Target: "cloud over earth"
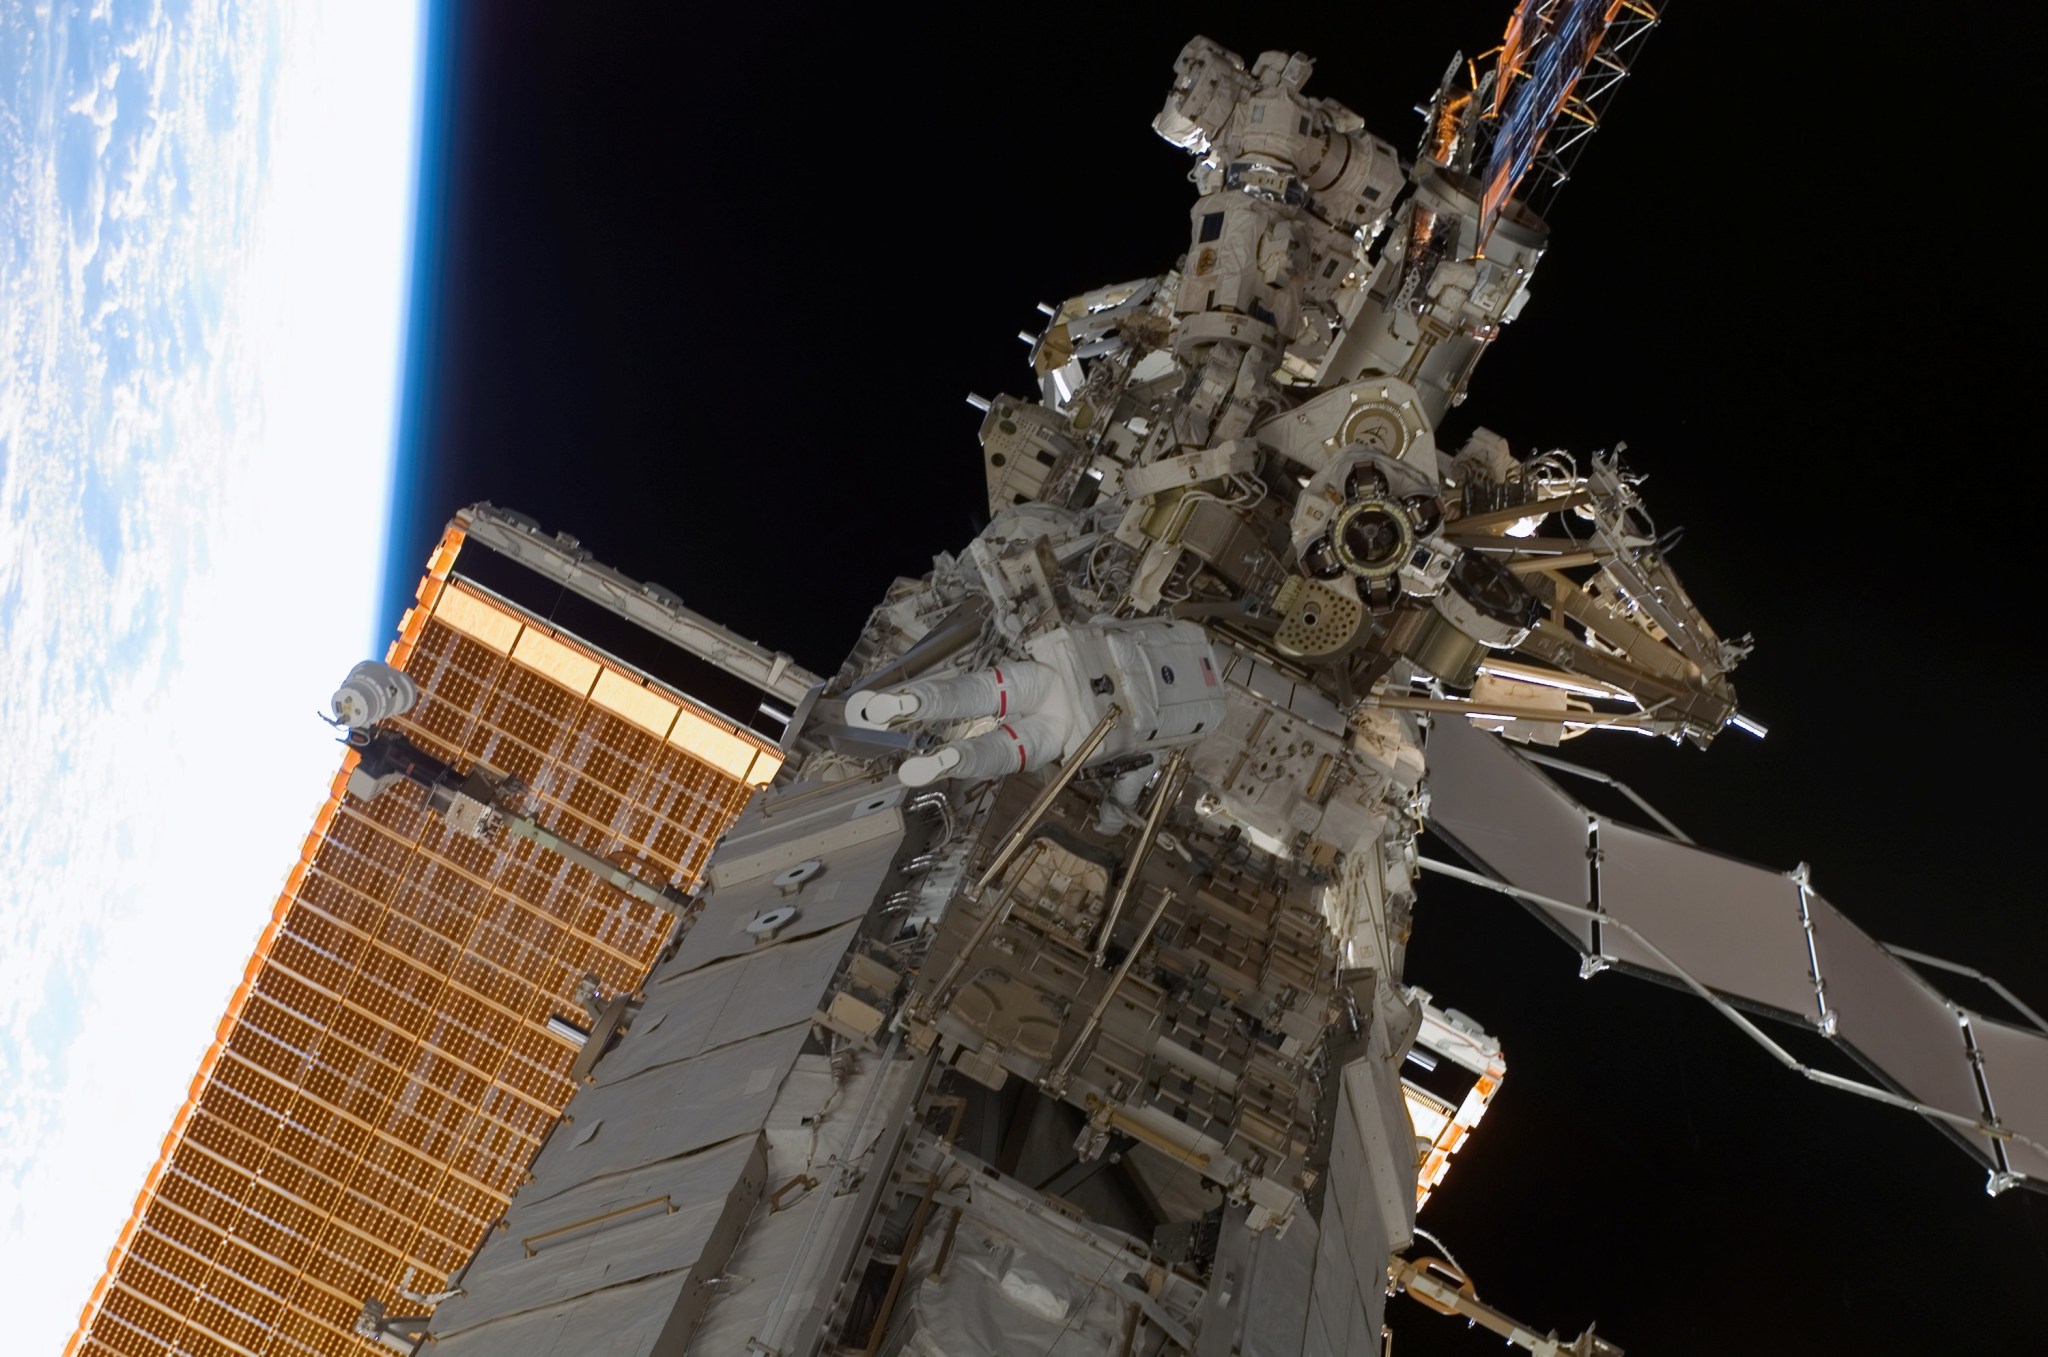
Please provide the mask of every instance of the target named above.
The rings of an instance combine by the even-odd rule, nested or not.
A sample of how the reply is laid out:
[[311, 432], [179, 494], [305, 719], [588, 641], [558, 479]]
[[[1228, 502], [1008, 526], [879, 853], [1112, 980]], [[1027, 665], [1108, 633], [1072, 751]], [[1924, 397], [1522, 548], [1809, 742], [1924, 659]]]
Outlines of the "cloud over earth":
[[418, 19], [410, 5], [103, 1], [0, 6], [0, 718], [8, 752], [0, 756], [0, 1271], [27, 1285], [11, 1341], [37, 1352], [61, 1348], [148, 1168], [337, 760], [313, 716], [336, 677], [396, 620], [373, 617], [388, 498], [414, 169]]

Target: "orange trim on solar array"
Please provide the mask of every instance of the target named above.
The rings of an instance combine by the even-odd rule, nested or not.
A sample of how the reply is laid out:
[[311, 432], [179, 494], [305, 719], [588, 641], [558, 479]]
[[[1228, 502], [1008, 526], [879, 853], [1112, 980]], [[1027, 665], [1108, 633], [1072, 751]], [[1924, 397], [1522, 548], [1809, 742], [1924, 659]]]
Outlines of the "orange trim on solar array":
[[[74, 1357], [85, 1338], [129, 1249], [203, 1091], [210, 1080], [231, 1029], [239, 1019], [253, 983], [268, 955], [293, 900], [334, 816], [357, 756], [350, 750], [336, 776], [282, 890], [216, 1032], [161, 1145], [159, 1157], [147, 1175], [129, 1219], [125, 1223], [108, 1258], [106, 1269], [82, 1310], [79, 1324], [64, 1352], [64, 1357]], [[465, 540], [465, 534], [451, 523], [430, 557], [427, 571], [415, 593], [428, 611]], [[422, 608], [408, 609], [401, 620], [400, 637], [390, 646], [386, 661], [402, 668], [427, 617]]]
[[359, 761], [353, 750], [346, 752], [342, 766], [330, 785], [330, 794], [316, 813], [314, 824], [274, 906], [272, 917], [261, 933], [241, 981], [233, 993], [213, 1040], [201, 1057], [199, 1068], [160, 1148], [159, 1158], [149, 1171], [132, 1212], [109, 1255], [106, 1270], [81, 1313], [80, 1323], [65, 1350], [65, 1357], [71, 1357], [83, 1341], [129, 1249], [164, 1174], [224, 1050], [306, 873], [337, 811], [349, 774]]
[[[420, 789], [404, 782], [367, 804], [344, 794], [359, 756], [348, 751], [70, 1342], [65, 1357], [353, 1354], [377, 1350], [350, 1332], [357, 1306], [372, 1297], [397, 1305], [401, 1272], [417, 1268], [416, 1288], [435, 1289], [464, 1262], [505, 1202], [569, 1096], [569, 1048], [544, 1027], [588, 972], [614, 992], [641, 982], [672, 921], [529, 841], [465, 839], [425, 812]], [[645, 876], [690, 883], [753, 791], [741, 777], [705, 764], [659, 726], [672, 698], [681, 713], [695, 706], [506, 604], [448, 580], [464, 538], [452, 524], [434, 553], [388, 656], [421, 684], [420, 704], [395, 723], [421, 748], [461, 767], [484, 765], [524, 780], [533, 814], [554, 831]], [[470, 634], [435, 615], [451, 587], [501, 621], [470, 611], [471, 630], [545, 639], [549, 654], [598, 666], [580, 692]], [[748, 780], [776, 757], [772, 746], [720, 724], [756, 752]]]

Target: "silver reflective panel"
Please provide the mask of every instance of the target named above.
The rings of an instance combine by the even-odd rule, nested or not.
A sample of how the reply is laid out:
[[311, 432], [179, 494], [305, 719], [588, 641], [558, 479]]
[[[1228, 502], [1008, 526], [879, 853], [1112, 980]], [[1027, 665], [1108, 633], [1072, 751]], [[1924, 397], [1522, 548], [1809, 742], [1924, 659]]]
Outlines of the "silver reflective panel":
[[[2013, 1027], [1972, 1014], [1972, 1030], [1982, 1062], [1983, 1073], [1999, 1123], [2038, 1142], [2048, 1143], [2048, 1035]], [[2006, 1142], [2011, 1170], [2048, 1182], [2048, 1153], [2021, 1142]]]
[[[1809, 894], [1814, 940], [1828, 1009], [1836, 1015], [1837, 1036], [1919, 1101], [1977, 1121], [1983, 1112], [1956, 1009], [1822, 898]], [[1976, 1148], [1988, 1155], [1989, 1148], [1981, 1138], [1972, 1139]]]
[[[1548, 779], [1509, 750], [1499, 738], [1453, 717], [1437, 723], [1428, 741], [1430, 823], [1502, 879], [1525, 890], [1584, 907], [1590, 902], [1590, 870], [1587, 855], [1588, 814]], [[1585, 951], [1591, 951], [1590, 926], [1584, 919], [1552, 913], [1550, 917]]]
[[[1718, 992], [1767, 1005], [1808, 1021], [1819, 1015], [1800, 909], [1799, 886], [1788, 877], [1602, 818], [1597, 831], [1601, 912], [1632, 925], [1695, 979]], [[1620, 929], [1603, 931], [1603, 951], [1613, 959], [1664, 973], [1670, 969]]]

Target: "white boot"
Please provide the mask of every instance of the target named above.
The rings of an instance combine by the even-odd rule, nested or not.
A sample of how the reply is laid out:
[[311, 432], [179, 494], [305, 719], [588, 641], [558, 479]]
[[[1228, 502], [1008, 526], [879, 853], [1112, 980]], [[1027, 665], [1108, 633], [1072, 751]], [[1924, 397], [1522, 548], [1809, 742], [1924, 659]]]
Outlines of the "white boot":
[[865, 690], [852, 694], [846, 701], [846, 718], [849, 725], [858, 728], [884, 730], [899, 726], [914, 719], [921, 705], [919, 695], [908, 691], [878, 693]]

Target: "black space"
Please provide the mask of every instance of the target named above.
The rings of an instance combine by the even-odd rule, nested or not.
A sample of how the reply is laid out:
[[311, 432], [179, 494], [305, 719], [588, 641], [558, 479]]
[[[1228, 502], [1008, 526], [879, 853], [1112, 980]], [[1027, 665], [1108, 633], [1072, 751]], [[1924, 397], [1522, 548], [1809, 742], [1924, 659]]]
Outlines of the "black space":
[[[807, 11], [498, 1], [461, 6], [438, 37], [454, 80], [443, 141], [429, 149], [406, 486], [389, 588], [394, 619], [441, 524], [460, 504], [487, 498], [573, 532], [601, 558], [821, 671], [834, 669], [887, 582], [968, 539], [985, 509], [968, 391], [1028, 390], [1021, 328], [1038, 326], [1034, 303], [1169, 267], [1186, 246], [1187, 159], [1149, 132], [1180, 44], [1200, 31], [1243, 53], [1297, 46], [1322, 60], [1310, 92], [1342, 98], [1406, 153], [1449, 54], [1493, 45], [1509, 0], [1429, 5]], [[1680, 0], [1560, 200], [1533, 302], [1484, 365], [1447, 441], [1481, 420], [1523, 449], [1629, 446], [1660, 524], [1690, 528], [1673, 561], [1719, 630], [1759, 641], [1737, 682], [1768, 740], [1730, 733], [1706, 753], [1635, 742], [1569, 751], [1622, 772], [1699, 840], [1776, 869], [1810, 861], [1820, 890], [1879, 937], [1985, 969], [2048, 1008], [2048, 927], [2023, 855], [2035, 845], [2047, 702], [2033, 650], [2032, 532], [2012, 516], [2036, 491], [2030, 346], [2040, 302], [2025, 184], [2033, 156], [2021, 12], [2002, 6], [1743, 7]], [[1986, 1198], [1982, 1170], [1915, 1117], [1799, 1082], [1699, 1002], [1625, 976], [1578, 981], [1572, 955], [1514, 905], [1430, 883], [1408, 975], [1503, 1038], [1510, 1072], [1493, 1110], [1424, 1214], [1498, 1306], [1569, 1335], [1591, 1320], [1633, 1354], [2041, 1352], [2036, 1310], [2048, 1272], [2048, 1201], [2022, 1191]], [[1400, 1300], [1390, 1307], [1399, 1353], [1493, 1353], [1498, 1342]]]

